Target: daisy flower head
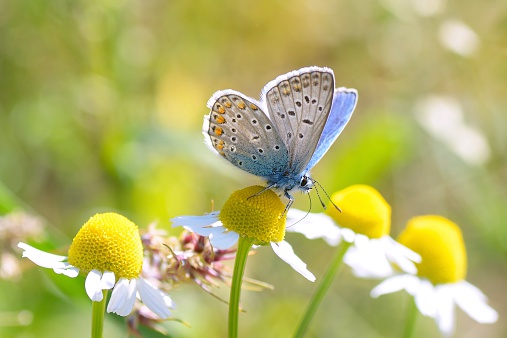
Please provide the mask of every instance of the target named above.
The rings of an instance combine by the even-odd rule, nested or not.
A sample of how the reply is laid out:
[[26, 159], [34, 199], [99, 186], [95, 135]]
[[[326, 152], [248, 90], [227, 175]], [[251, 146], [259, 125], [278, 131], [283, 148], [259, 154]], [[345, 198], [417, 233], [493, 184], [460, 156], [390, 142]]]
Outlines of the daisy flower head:
[[497, 312], [487, 304], [487, 298], [478, 288], [465, 281], [467, 266], [467, 258], [464, 242], [461, 231], [457, 225], [444, 217], [432, 215], [413, 217], [408, 223], [406, 228], [399, 236], [398, 241], [421, 255], [422, 261], [417, 264], [417, 274], [398, 274], [385, 280], [371, 291], [371, 295], [375, 297], [404, 289], [413, 296], [417, 307], [422, 314], [434, 318], [441, 332], [447, 336], [451, 336], [455, 329], [455, 309], [456, 305], [479, 323], [494, 323], [498, 318]]
[[42, 267], [51, 268], [57, 273], [73, 278], [81, 274], [86, 276], [85, 289], [90, 299], [95, 302], [102, 302], [104, 295], [103, 290], [113, 289], [106, 312], [112, 312], [122, 316], [130, 315], [138, 296], [145, 305], [159, 317], [164, 319], [170, 316], [170, 310], [174, 305], [169, 296], [156, 289], [140, 276], [143, 265], [143, 250], [138, 228], [135, 224], [123, 216], [115, 213], [101, 213], [90, 218], [79, 231], [73, 240], [67, 256], [56, 255], [41, 251], [21, 242], [17, 246], [23, 250], [23, 256]]
[[270, 245], [275, 253], [295, 270], [311, 281], [315, 281], [314, 275], [306, 268], [306, 264], [296, 256], [290, 244], [284, 241], [286, 222], [285, 206], [277, 195], [271, 190], [262, 191], [266, 188], [259, 186], [251, 186], [234, 192], [225, 203], [221, 211], [213, 212], [203, 216], [182, 216], [171, 219], [174, 227], [180, 226], [199, 235], [209, 237], [211, 243], [214, 247], [224, 250], [233, 246], [240, 237], [251, 239], [255, 245], [261, 246]]
[[[414, 262], [420, 261], [420, 256], [416, 253], [397, 242], [389, 236], [391, 225], [391, 207], [377, 190], [367, 185], [353, 185], [334, 193], [331, 197], [331, 202], [325, 213], [307, 213], [299, 210], [293, 209], [288, 212], [288, 220], [290, 225], [286, 231], [301, 233], [310, 239], [323, 238], [329, 245], [336, 246], [342, 241], [352, 244], [344, 257], [344, 262], [352, 268], [355, 275], [362, 277], [375, 277], [379, 278], [391, 275], [396, 267], [408, 272], [415, 273], [416, 269]], [[339, 210], [334, 206], [340, 206]]]

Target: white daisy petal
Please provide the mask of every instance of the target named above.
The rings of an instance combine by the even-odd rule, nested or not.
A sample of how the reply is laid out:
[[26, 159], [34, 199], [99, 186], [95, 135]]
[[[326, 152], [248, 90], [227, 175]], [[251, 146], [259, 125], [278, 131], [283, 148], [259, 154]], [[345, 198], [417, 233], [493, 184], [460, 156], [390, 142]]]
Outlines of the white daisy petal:
[[86, 278], [85, 283], [85, 288], [86, 292], [91, 300], [94, 301], [100, 302], [102, 300], [103, 296], [101, 285], [101, 282], [102, 274], [100, 271], [93, 269], [95, 270], [90, 271]]
[[215, 233], [211, 234], [209, 238], [212, 245], [217, 248], [220, 249], [226, 249], [231, 247], [238, 241], [239, 235], [238, 233], [231, 231], [224, 231], [226, 232]]
[[107, 309], [108, 313], [112, 312], [117, 314], [121, 316], [126, 316], [131, 313], [135, 303], [137, 290], [136, 283], [136, 279], [129, 280], [125, 278], [120, 278], [113, 290], [111, 296]]
[[168, 296], [155, 288], [142, 278], [137, 279], [138, 286], [138, 290], [140, 297], [143, 302], [147, 307], [161, 318], [164, 319], [170, 317], [171, 313], [167, 305], [167, 300]]
[[314, 214], [295, 209], [289, 209], [287, 216], [287, 227], [285, 231], [299, 233], [312, 240], [318, 238], [322, 238], [331, 246], [336, 246], [340, 243], [341, 237], [341, 233], [340, 229], [328, 215], [324, 214]]
[[422, 258], [416, 253], [405, 247], [397, 242], [389, 236], [384, 236], [378, 240], [381, 242], [383, 247], [383, 251], [389, 261], [395, 264], [403, 271], [410, 274], [417, 274], [417, 269], [414, 263], [409, 257], [415, 258], [418, 262]]
[[58, 274], [63, 274], [69, 277], [74, 278], [79, 275], [79, 268], [77, 268], [69, 264], [68, 264], [63, 268], [53, 268], [54, 272]]
[[410, 275], [403, 274], [405, 275], [396, 275], [392, 277], [386, 279], [370, 291], [370, 295], [374, 298], [387, 294], [399, 291], [404, 289], [410, 293], [408, 289], [413, 289], [414, 283], [418, 283], [417, 277]]
[[115, 284], [115, 276], [113, 272], [109, 271], [105, 271], [102, 276], [100, 284], [100, 286], [102, 290], [107, 289], [112, 289]]
[[353, 230], [346, 228], [342, 228], [341, 230], [341, 234], [344, 240], [349, 243], [353, 243], [354, 242], [356, 238], [356, 234]]
[[50, 261], [62, 261], [67, 259], [67, 256], [56, 255], [39, 250], [25, 243], [21, 242], [16, 246], [24, 250], [23, 255], [23, 257], [28, 257], [28, 255], [35, 255], [40, 257], [43, 259]]
[[389, 236], [386, 236], [382, 237], [385, 241], [389, 241], [393, 247], [393, 248], [397, 253], [397, 255], [401, 255], [401, 256], [405, 257], [411, 261], [418, 263], [422, 262], [422, 258], [419, 254], [403, 245], [395, 240]]
[[495, 323], [498, 319], [498, 313], [486, 303], [486, 296], [476, 287], [465, 281], [463, 281], [456, 284], [454, 289], [455, 301], [458, 306], [473, 319], [480, 323]]
[[392, 275], [393, 271], [390, 263], [387, 259], [385, 255], [382, 247], [378, 241], [371, 240], [368, 245], [364, 245], [361, 247], [351, 246], [348, 250], [344, 258], [344, 263], [351, 267], [354, 275], [364, 278], [384, 278]]
[[128, 279], [122, 277], [118, 281], [115, 286], [111, 295], [107, 308], [107, 312], [110, 313], [112, 312], [115, 313], [125, 304], [129, 291], [128, 293], [130, 283]]
[[169, 221], [173, 222], [172, 227], [182, 226], [186, 229], [193, 232], [206, 237], [213, 233], [217, 232], [216, 228], [219, 227], [223, 228], [222, 223], [218, 221], [219, 210], [206, 215], [200, 216], [182, 216], [173, 218]]
[[68, 258], [65, 256], [51, 254], [37, 249], [30, 246], [24, 243], [18, 243], [18, 247], [24, 250], [22, 256], [27, 258], [36, 264], [42, 267], [47, 268], [53, 268], [62, 269], [69, 265], [67, 262], [62, 262]]
[[453, 290], [454, 284], [445, 284], [443, 285], [437, 285], [435, 288], [435, 302], [437, 303], [435, 319], [440, 330], [444, 335], [448, 337], [452, 335], [454, 331], [455, 327], [455, 306], [452, 288]]
[[315, 276], [305, 267], [307, 266], [300, 258], [296, 256], [290, 244], [286, 241], [282, 241], [277, 243], [271, 242], [271, 246], [276, 254], [283, 260], [287, 263], [295, 270], [306, 278], [311, 281], [315, 281]]
[[427, 280], [423, 280], [417, 279], [419, 285], [413, 285], [408, 292], [413, 295], [417, 307], [422, 314], [433, 318], [437, 315], [438, 297], [434, 286]]

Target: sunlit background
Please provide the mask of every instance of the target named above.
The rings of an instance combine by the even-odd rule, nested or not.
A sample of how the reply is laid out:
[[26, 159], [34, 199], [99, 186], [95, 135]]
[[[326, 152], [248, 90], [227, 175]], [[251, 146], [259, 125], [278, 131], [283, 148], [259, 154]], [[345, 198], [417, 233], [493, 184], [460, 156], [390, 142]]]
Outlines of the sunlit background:
[[[501, 318], [495, 325], [480, 325], [458, 310], [456, 337], [507, 337], [507, 261], [507, 1], [396, 0], [314, 1], [309, 0], [205, 1], [160, 0], [132, 1], [0, 0], [0, 213], [23, 211], [40, 219], [45, 230], [35, 232], [29, 243], [63, 253], [80, 227], [97, 211], [118, 211], [143, 228], [155, 220], [164, 229], [170, 229], [169, 217], [187, 214], [201, 214], [219, 208], [233, 191], [259, 182], [214, 155], [203, 143], [202, 118], [208, 111], [205, 103], [216, 90], [233, 88], [257, 99], [263, 86], [278, 75], [309, 65], [326, 66], [334, 69], [337, 85], [358, 89], [360, 99], [352, 119], [330, 151], [311, 173], [329, 193], [358, 182], [375, 186], [393, 207], [392, 234], [395, 238], [412, 215], [441, 214], [462, 226], [469, 260], [467, 280], [482, 289]], [[0, 337], [88, 337], [92, 306], [84, 291], [84, 279], [70, 280], [23, 260], [22, 274], [9, 276], [5, 259], [0, 282]], [[314, 320], [308, 337], [400, 337], [409, 298], [402, 292], [372, 300], [368, 293], [379, 281], [357, 279], [344, 267]], [[261, 248], [248, 262], [246, 276], [272, 284], [276, 289], [262, 292], [243, 290], [240, 337], [290, 337], [315, 286], [293, 271], [267, 248]], [[189, 284], [170, 293], [178, 307], [173, 316], [190, 323], [191, 329], [175, 321], [164, 324], [172, 337], [222, 337], [226, 334], [228, 306]], [[334, 250], [320, 240], [310, 241], [295, 233], [286, 237], [319, 280]], [[105, 337], [123, 337], [127, 334], [122, 317], [106, 315]], [[438, 330], [432, 318], [418, 317], [415, 337], [438, 336]], [[21, 255], [12, 248], [21, 238], [0, 228], [3, 254]], [[309, 209], [308, 196], [297, 195], [296, 208]], [[316, 195], [312, 195], [314, 213], [322, 211]], [[216, 290], [221, 297], [227, 298], [227, 285]], [[159, 333], [144, 331], [145, 337], [161, 337]]]

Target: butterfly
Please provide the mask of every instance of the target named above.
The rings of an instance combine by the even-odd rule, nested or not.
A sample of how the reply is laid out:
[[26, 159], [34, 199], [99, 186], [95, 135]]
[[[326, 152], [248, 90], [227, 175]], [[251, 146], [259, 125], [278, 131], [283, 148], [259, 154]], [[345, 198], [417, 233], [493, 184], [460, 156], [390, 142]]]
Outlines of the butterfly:
[[279, 76], [264, 87], [258, 101], [233, 90], [221, 90], [213, 94], [207, 105], [212, 111], [204, 117], [203, 133], [213, 149], [235, 166], [265, 180], [267, 184], [264, 190], [272, 189], [289, 199], [286, 210], [292, 205], [294, 198], [291, 193], [294, 189], [309, 192], [315, 182], [308, 173], [320, 160], [329, 149], [350, 119], [356, 105], [358, 95], [356, 89], [334, 88], [335, 81], [333, 72], [330, 68], [312, 66], [299, 69]]

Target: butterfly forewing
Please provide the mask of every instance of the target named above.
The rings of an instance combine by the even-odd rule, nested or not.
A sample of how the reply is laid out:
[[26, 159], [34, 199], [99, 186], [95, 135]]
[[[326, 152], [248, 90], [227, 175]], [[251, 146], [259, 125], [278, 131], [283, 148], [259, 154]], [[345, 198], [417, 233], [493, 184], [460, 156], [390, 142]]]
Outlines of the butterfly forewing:
[[288, 162], [288, 154], [286, 146], [279, 136], [273, 124], [262, 110], [261, 104], [235, 91], [227, 90], [215, 93], [208, 103], [210, 109], [208, 134], [210, 137], [212, 146], [223, 156], [234, 165], [246, 171], [258, 176], [264, 177], [269, 179], [285, 170]]
[[281, 138], [287, 147], [289, 155], [289, 169], [293, 172], [301, 172], [309, 162], [314, 152], [330, 111], [332, 102], [334, 87], [334, 76], [331, 70], [326, 68], [310, 67], [281, 76], [269, 83], [263, 91], [270, 116]]

